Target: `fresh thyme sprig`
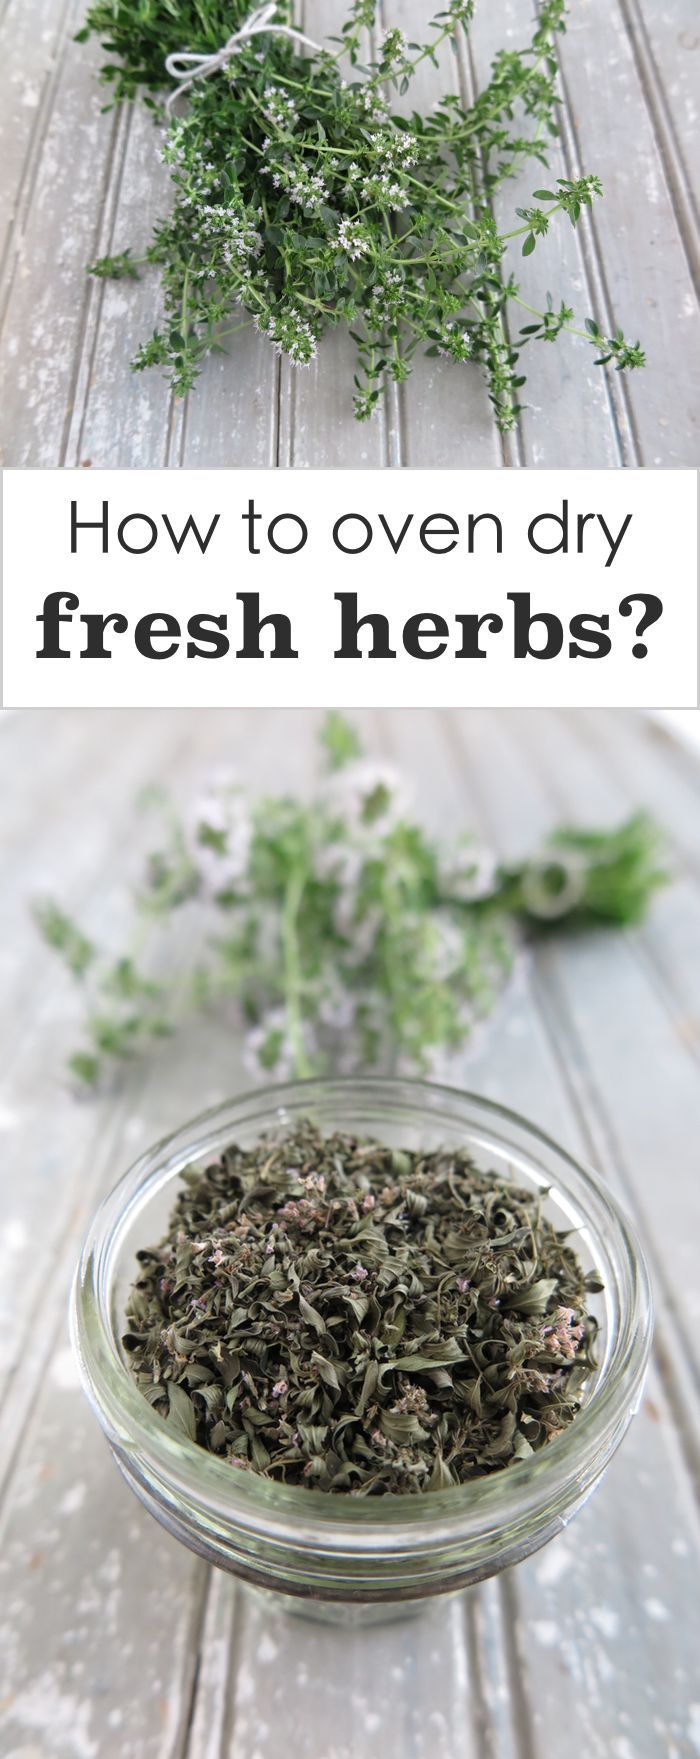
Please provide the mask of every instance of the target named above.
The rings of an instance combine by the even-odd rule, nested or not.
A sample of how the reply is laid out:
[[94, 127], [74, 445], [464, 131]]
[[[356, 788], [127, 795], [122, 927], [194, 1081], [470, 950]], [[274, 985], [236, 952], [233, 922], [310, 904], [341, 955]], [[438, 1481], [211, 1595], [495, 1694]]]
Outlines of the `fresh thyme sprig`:
[[[458, 1053], [478, 1022], [492, 1010], [507, 980], [523, 931], [608, 922], [622, 926], [640, 921], [664, 875], [657, 832], [641, 815], [609, 833], [562, 830], [530, 859], [505, 866], [468, 835], [448, 843], [431, 840], [412, 814], [406, 785], [390, 767], [363, 759], [353, 727], [334, 713], [324, 727], [325, 776], [310, 801], [284, 797], [251, 801], [234, 778], [218, 778], [181, 818], [168, 813], [162, 845], [151, 854], [134, 896], [137, 932], [130, 948], [115, 955], [101, 952], [55, 902], [39, 904], [35, 915], [45, 939], [61, 956], [85, 998], [85, 1041], [69, 1062], [78, 1079], [95, 1085], [109, 1063], [129, 1057], [150, 1040], [170, 1032], [184, 1014], [234, 1002], [237, 1024], [246, 1028], [246, 1062], [252, 1076], [269, 1079], [367, 1068], [456, 1078]], [[166, 924], [171, 924], [176, 950], [190, 949], [186, 970], [176, 981], [152, 976], [164, 961]]]
[[[644, 365], [644, 351], [618, 330], [607, 338], [594, 317], [579, 327], [568, 303], [547, 297], [543, 311], [525, 305], [534, 322], [508, 329], [509, 310], [525, 303], [506, 261], [510, 243], [521, 238], [523, 255], [530, 256], [555, 222], [567, 218], [574, 226], [603, 190], [591, 174], [534, 192], [532, 207], [515, 210], [516, 225], [498, 230], [490, 202], [527, 159], [546, 166], [548, 142], [557, 131], [557, 38], [565, 28], [565, 0], [543, 0], [530, 45], [497, 54], [489, 82], [470, 108], [454, 93], [446, 93], [428, 116], [394, 114], [389, 95], [406, 93], [419, 66], [449, 40], [455, 48], [473, 20], [475, 0], [452, 0], [433, 20], [425, 43], [408, 43], [398, 28], [387, 30], [368, 65], [360, 62], [363, 40], [376, 24], [376, 0], [355, 0], [338, 40], [311, 56], [279, 36], [254, 37], [222, 71], [190, 88], [184, 113], [167, 129], [161, 154], [171, 169], [175, 193], [173, 212], [158, 224], [145, 260], [161, 267], [166, 320], [135, 357], [134, 368], [164, 367], [178, 396], [192, 390], [207, 355], [248, 323], [297, 366], [309, 365], [327, 328], [346, 323], [358, 348], [354, 411], [361, 421], [374, 414], [387, 381], [405, 382], [419, 350], [482, 366], [499, 428], [507, 433], [521, 414], [522, 356], [529, 344], [570, 330], [594, 344], [599, 362], [627, 370]], [[217, 50], [249, 13], [248, 0], [139, 0], [94, 0], [80, 38], [97, 32], [113, 57], [102, 71], [118, 102], [142, 93], [158, 111], [167, 53], [186, 47], [198, 52]], [[131, 279], [140, 267], [129, 251], [99, 259], [92, 273]], [[338, 65], [344, 54], [355, 77], [344, 79]]]

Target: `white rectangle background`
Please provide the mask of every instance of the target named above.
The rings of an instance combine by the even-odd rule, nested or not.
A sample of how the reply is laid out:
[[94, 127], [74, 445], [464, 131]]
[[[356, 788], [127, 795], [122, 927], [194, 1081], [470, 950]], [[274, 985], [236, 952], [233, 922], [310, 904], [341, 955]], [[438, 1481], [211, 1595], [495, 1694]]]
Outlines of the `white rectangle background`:
[[[298, 471], [76, 472], [23, 470], [4, 474], [3, 699], [5, 706], [589, 706], [690, 707], [698, 702], [696, 474], [670, 471]], [[295, 657], [270, 657], [274, 627], [262, 631], [262, 658], [243, 657], [244, 594], [259, 594], [259, 614], [288, 617]], [[387, 622], [359, 632], [360, 657], [334, 657], [341, 644], [341, 602], [336, 595], [357, 595], [357, 617], [382, 616]], [[66, 657], [37, 657], [52, 628]], [[194, 639], [188, 625], [194, 617], [209, 619], [209, 642]], [[396, 657], [369, 657], [371, 637], [379, 633]], [[204, 554], [192, 527], [177, 550], [190, 514], [203, 540], [215, 520]], [[80, 523], [71, 554], [71, 502]], [[213, 658], [212, 629], [227, 652]], [[119, 618], [102, 628], [85, 617]], [[80, 657], [90, 644], [105, 657]]]

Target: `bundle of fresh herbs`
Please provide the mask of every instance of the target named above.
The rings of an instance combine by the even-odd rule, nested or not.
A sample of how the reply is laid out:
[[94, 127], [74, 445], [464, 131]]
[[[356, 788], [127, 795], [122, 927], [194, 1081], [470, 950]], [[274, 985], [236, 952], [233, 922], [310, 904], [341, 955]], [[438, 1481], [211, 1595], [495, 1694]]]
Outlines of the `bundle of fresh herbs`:
[[340, 715], [330, 715], [322, 733], [327, 772], [312, 798], [250, 798], [235, 777], [219, 776], [183, 815], [167, 814], [164, 843], [150, 855], [135, 895], [137, 925], [131, 946], [119, 953], [101, 952], [59, 905], [49, 900], [37, 908], [40, 929], [81, 986], [85, 999], [86, 1041], [69, 1061], [76, 1076], [93, 1085], [111, 1060], [126, 1058], [147, 1041], [171, 1030], [184, 1014], [233, 1000], [238, 1024], [247, 1027], [246, 1062], [257, 1080], [371, 1070], [460, 1078], [456, 1058], [476, 1023], [490, 1012], [508, 977], [522, 933], [607, 923], [622, 926], [642, 920], [652, 894], [665, 878], [658, 834], [642, 815], [611, 831], [560, 830], [537, 854], [507, 865], [467, 834], [444, 842], [430, 838], [411, 812], [410, 790], [392, 767], [363, 759], [354, 729]]
[[[565, 28], [565, 0], [541, 0], [531, 42], [522, 52], [504, 48], [495, 59], [490, 80], [471, 106], [452, 90], [427, 114], [396, 115], [391, 103], [408, 92], [416, 70], [448, 41], [456, 51], [472, 22], [475, 0], [453, 0], [433, 19], [425, 44], [409, 43], [397, 27], [376, 38], [377, 0], [354, 0], [340, 37], [313, 53], [277, 34], [255, 35], [239, 42], [227, 62], [190, 86], [165, 134], [162, 156], [173, 170], [174, 209], [157, 227], [146, 260], [160, 267], [164, 293], [165, 321], [135, 358], [134, 367], [164, 366], [177, 395], [190, 391], [208, 353], [234, 331], [253, 326], [296, 366], [309, 365], [328, 326], [348, 324], [358, 351], [354, 409], [360, 421], [372, 415], [388, 379], [403, 383], [418, 349], [478, 364], [485, 372], [499, 430], [510, 431], [521, 412], [523, 350], [535, 340], [553, 341], [566, 329], [590, 340], [601, 363], [629, 369], [644, 365], [644, 353], [619, 330], [607, 337], [594, 317], [580, 331], [568, 302], [548, 295], [541, 311], [524, 300], [505, 260], [511, 240], [520, 240], [527, 257], [560, 218], [575, 225], [603, 190], [592, 174], [533, 191], [532, 205], [514, 210], [513, 223], [501, 229], [494, 217], [494, 197], [527, 161], [546, 166], [548, 145], [557, 128], [557, 38]], [[112, 58], [103, 70], [117, 101], [143, 95], [160, 115], [169, 81], [164, 62], [176, 52], [214, 56], [252, 12], [247, 0], [93, 0], [81, 38], [97, 32]], [[93, 264], [94, 275], [120, 278], [138, 277], [139, 264], [128, 250]], [[367, 31], [376, 45], [368, 65], [359, 62]], [[274, 17], [282, 23], [290, 18], [290, 6], [280, 3]], [[519, 328], [513, 321], [524, 308], [528, 321]]]
[[341, 1133], [326, 1137], [309, 1121], [278, 1138], [263, 1137], [249, 1150], [233, 1145], [212, 1166], [187, 1171], [163, 1242], [138, 1253], [141, 1270], [128, 1300], [125, 1348], [143, 1395], [173, 1428], [235, 1466], [293, 1485], [364, 1495], [441, 1490], [503, 1469], [540, 1449], [568, 1425], [579, 1410], [581, 1384], [591, 1369], [596, 1323], [586, 1309], [589, 1295], [602, 1287], [594, 1275], [585, 1275], [567, 1238], [544, 1216], [541, 1197], [476, 1169], [464, 1150], [401, 1151]]

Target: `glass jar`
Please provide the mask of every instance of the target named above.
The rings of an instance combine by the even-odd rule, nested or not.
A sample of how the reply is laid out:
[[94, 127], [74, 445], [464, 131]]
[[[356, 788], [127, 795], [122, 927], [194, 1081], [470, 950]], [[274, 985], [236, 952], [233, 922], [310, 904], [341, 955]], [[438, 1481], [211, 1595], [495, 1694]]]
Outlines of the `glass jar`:
[[[503, 1108], [470, 1094], [403, 1079], [353, 1078], [319, 1080], [261, 1089], [206, 1113], [152, 1149], [125, 1175], [99, 1210], [83, 1249], [72, 1297], [72, 1332], [85, 1388], [121, 1470], [139, 1498], [171, 1534], [212, 1563], [263, 1589], [306, 1602], [310, 1611], [345, 1607], [349, 1619], [374, 1606], [395, 1609], [471, 1585], [525, 1558], [561, 1531], [595, 1488], [639, 1405], [652, 1336], [652, 1304], [647, 1270], [635, 1233], [602, 1182], [534, 1126]], [[531, 1457], [490, 1476], [437, 1493], [363, 1498], [284, 1486], [233, 1466], [173, 1432], [137, 1389], [120, 1342], [126, 1297], [135, 1272], [135, 1250], [162, 1237], [184, 1168], [216, 1157], [233, 1140], [249, 1146], [265, 1131], [290, 1125], [309, 1116], [325, 1131], [345, 1130], [403, 1148], [455, 1146], [470, 1151], [477, 1165], [499, 1177], [544, 1193], [544, 1208], [556, 1225], [576, 1232], [576, 1252], [585, 1270], [597, 1270], [605, 1292], [590, 1299], [600, 1325], [596, 1368], [585, 1385], [581, 1411], [561, 1435]]]

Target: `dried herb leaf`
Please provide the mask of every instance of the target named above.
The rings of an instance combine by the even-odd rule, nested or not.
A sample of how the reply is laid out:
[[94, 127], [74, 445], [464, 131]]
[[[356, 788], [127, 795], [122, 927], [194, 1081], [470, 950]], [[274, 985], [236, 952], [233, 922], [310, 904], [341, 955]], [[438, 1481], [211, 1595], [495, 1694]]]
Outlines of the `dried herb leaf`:
[[197, 1440], [197, 1415], [193, 1402], [181, 1385], [174, 1381], [168, 1382], [169, 1420], [174, 1427], [181, 1431], [191, 1440]]
[[232, 1144], [217, 1163], [187, 1171], [163, 1242], [138, 1253], [139, 1275], [129, 1297], [124, 1345], [139, 1386], [157, 1411], [184, 1436], [241, 1467], [287, 1483], [360, 1495], [438, 1490], [497, 1471], [541, 1448], [577, 1415], [582, 1381], [591, 1368], [596, 1326], [587, 1309], [588, 1288], [599, 1285], [581, 1267], [567, 1239], [543, 1214], [541, 1197], [476, 1168], [464, 1150], [400, 1151], [341, 1132], [326, 1137], [308, 1120], [286, 1134], [263, 1138], [247, 1150]]

